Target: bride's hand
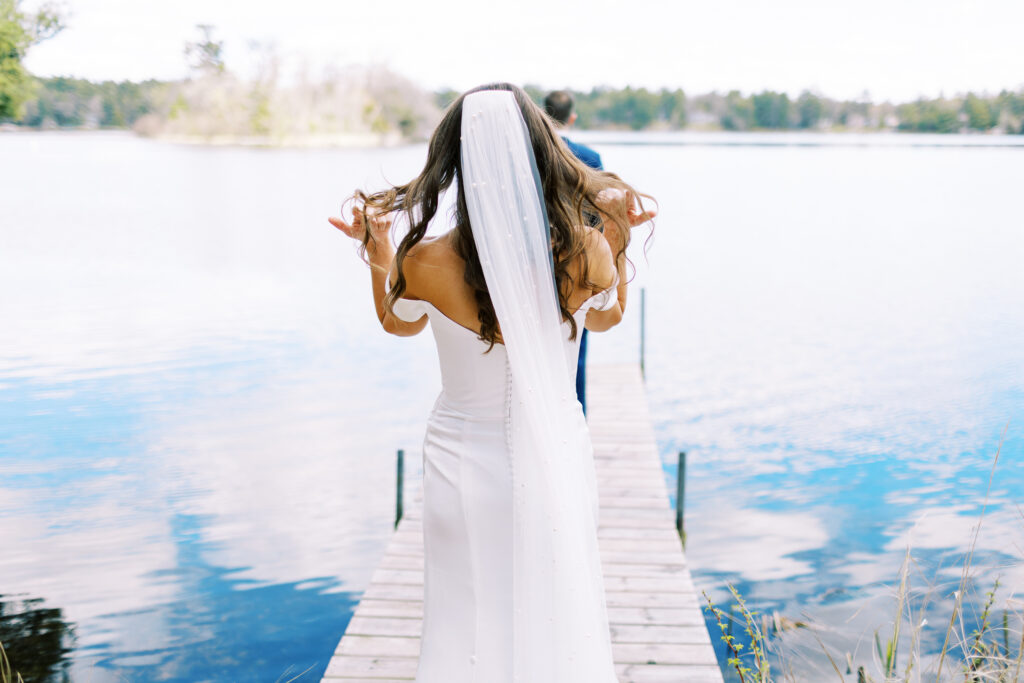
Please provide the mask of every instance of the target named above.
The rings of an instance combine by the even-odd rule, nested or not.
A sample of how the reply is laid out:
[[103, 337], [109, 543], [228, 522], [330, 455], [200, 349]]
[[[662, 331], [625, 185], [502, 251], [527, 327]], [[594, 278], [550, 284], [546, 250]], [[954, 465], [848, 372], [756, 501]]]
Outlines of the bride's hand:
[[598, 193], [595, 199], [595, 203], [598, 209], [612, 217], [624, 217], [630, 227], [636, 227], [654, 218], [657, 214], [656, 210], [643, 210], [642, 205], [632, 193], [618, 188], [606, 188]]
[[372, 212], [364, 214], [364, 210], [357, 206], [353, 208], [353, 219], [350, 224], [342, 218], [330, 216], [327, 220], [335, 227], [352, 239], [363, 242], [368, 228], [373, 244], [388, 243], [388, 234], [393, 220], [389, 214], [379, 215]]

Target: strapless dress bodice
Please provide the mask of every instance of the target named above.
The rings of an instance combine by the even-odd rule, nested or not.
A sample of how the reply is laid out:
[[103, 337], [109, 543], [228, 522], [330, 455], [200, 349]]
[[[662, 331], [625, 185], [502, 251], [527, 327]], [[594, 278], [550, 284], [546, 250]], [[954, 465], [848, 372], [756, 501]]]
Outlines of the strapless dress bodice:
[[[505, 412], [510, 383], [507, 351], [503, 344], [497, 343], [490, 347], [478, 337], [476, 332], [453, 321], [431, 303], [423, 300], [399, 299], [394, 306], [394, 314], [404, 321], [415, 321], [427, 315], [435, 338], [442, 382], [442, 393], [438, 400], [441, 407], [474, 419], [502, 418]], [[581, 337], [588, 310], [608, 310], [616, 301], [616, 288], [610, 288], [587, 299], [573, 315], [577, 326], [577, 335], [571, 339], [571, 327], [567, 321], [562, 323], [568, 382], [574, 385]]]

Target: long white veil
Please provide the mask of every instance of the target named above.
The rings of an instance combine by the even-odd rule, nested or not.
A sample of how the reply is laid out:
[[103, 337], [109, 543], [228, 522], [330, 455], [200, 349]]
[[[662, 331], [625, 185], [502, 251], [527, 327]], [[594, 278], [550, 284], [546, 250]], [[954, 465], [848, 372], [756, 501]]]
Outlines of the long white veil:
[[509, 91], [480, 91], [464, 98], [462, 117], [462, 179], [474, 239], [509, 360], [510, 394], [509, 430], [513, 478], [513, 679], [522, 683], [608, 683], [615, 682], [597, 537], [597, 511], [592, 450], [586, 433], [579, 430], [579, 416], [566, 358], [567, 329], [563, 326], [554, 282], [550, 235], [529, 134], [516, 101]]

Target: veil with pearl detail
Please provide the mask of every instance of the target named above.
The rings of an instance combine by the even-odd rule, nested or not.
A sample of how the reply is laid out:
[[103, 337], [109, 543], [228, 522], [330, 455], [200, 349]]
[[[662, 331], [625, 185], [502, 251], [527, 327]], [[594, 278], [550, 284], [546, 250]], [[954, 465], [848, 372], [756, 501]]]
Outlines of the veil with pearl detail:
[[540, 181], [527, 127], [512, 92], [488, 89], [465, 97], [462, 114], [461, 173], [473, 236], [508, 358], [509, 397], [506, 421], [512, 476], [512, 526], [513, 680], [523, 683], [614, 683], [615, 679], [597, 537], [597, 509], [593, 454], [586, 432], [576, 429], [578, 406], [564, 348], [569, 328], [562, 322], [553, 270], [550, 235]]

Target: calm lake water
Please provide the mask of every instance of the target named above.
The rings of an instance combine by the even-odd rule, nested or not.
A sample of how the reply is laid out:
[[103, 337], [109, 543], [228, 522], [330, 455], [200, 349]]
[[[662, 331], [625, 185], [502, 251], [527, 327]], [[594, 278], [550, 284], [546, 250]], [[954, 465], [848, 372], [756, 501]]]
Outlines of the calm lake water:
[[[382, 150], [255, 150], [181, 147], [118, 134], [0, 134], [0, 638], [27, 679], [212, 681], [318, 679], [388, 538], [394, 512], [394, 449], [406, 448], [416, 481], [422, 429], [440, 383], [431, 338], [396, 339], [378, 329], [369, 294], [369, 277], [346, 240], [324, 221], [353, 188], [410, 178], [423, 162], [424, 146]], [[733, 581], [757, 610], [816, 621], [827, 643], [869, 666], [872, 633], [893, 619], [891, 592], [909, 543], [917, 562], [915, 585], [936, 587], [925, 640], [938, 637], [961, 559], [976, 524], [1001, 434], [1006, 433], [978, 546], [979, 593], [1001, 575], [1001, 597], [1024, 588], [1024, 281], [1023, 147], [986, 145], [1000, 139], [905, 136], [590, 136], [608, 166], [660, 201], [661, 215], [646, 259], [636, 238], [637, 283], [648, 289], [648, 395], [671, 489], [677, 451], [689, 452], [686, 510], [688, 559], [698, 586], [720, 601]], [[620, 328], [590, 339], [593, 363], [637, 360], [638, 312], [634, 304]], [[823, 663], [799, 633], [789, 636], [794, 668], [813, 680]]]

